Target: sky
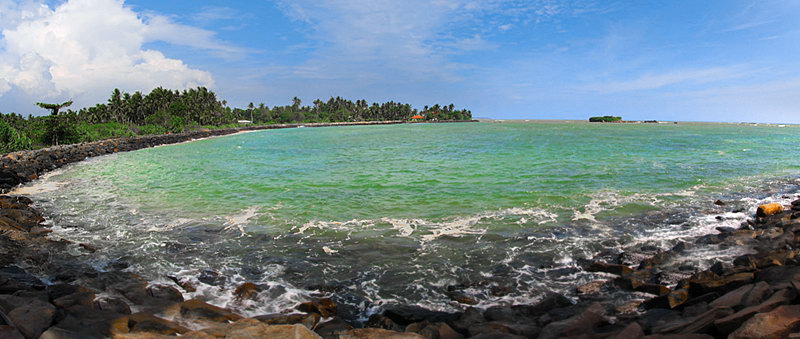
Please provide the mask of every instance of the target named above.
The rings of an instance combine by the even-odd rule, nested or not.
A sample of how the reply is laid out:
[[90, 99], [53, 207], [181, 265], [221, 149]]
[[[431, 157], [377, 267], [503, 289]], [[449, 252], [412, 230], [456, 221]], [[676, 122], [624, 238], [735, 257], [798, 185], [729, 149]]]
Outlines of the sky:
[[390, 100], [409, 103], [417, 107], [439, 103], [470, 109], [476, 117], [507, 119], [583, 119], [595, 115], [620, 115], [629, 120], [727, 121], [800, 123], [800, 0], [672, 0], [668, 1], [558, 0], [251, 0], [245, 1], [161, 0], [0, 0], [0, 112], [47, 114], [32, 103], [75, 100], [74, 109], [106, 101], [115, 87], [127, 91], [148, 91], [156, 87], [182, 89], [206, 85], [232, 106], [243, 107], [250, 102], [286, 106], [295, 95], [306, 102], [335, 96], [379, 102]]

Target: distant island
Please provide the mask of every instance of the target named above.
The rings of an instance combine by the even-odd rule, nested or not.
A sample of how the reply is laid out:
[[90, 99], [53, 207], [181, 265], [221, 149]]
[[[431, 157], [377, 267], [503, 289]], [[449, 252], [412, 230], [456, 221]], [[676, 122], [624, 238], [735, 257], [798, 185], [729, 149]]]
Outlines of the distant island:
[[594, 117], [590, 117], [588, 122], [615, 122], [622, 121], [622, 117], [616, 116], [598, 116]]

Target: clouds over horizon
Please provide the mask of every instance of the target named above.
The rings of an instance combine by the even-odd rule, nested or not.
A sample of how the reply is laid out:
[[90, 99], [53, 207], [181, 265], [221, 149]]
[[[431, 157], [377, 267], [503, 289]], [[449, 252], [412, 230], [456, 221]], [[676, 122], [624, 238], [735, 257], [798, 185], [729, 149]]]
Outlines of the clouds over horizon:
[[146, 91], [156, 87], [185, 88], [200, 86], [214, 87], [214, 79], [209, 72], [190, 67], [181, 60], [166, 57], [162, 52], [144, 47], [148, 42], [160, 41], [218, 52], [231, 53], [234, 48], [215, 40], [213, 32], [174, 23], [168, 17], [139, 15], [119, 0], [70, 0], [52, 8], [43, 3], [28, 1], [18, 3], [0, 0], [2, 11], [2, 38], [0, 42], [0, 98], [10, 101], [14, 98], [2, 98], [5, 93], [23, 93], [38, 100], [59, 100], [74, 99], [77, 107], [94, 104], [106, 100], [111, 89], [118, 88], [130, 91], [141, 90]]

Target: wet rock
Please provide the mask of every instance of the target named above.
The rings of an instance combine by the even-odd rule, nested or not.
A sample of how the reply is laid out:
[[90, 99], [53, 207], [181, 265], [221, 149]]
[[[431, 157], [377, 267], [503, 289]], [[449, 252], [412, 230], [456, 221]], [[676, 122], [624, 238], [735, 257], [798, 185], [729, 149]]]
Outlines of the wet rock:
[[25, 338], [18, 330], [18, 329], [12, 326], [6, 325], [0, 325], [0, 338], [7, 339], [25, 339]]
[[628, 274], [634, 271], [629, 267], [624, 265], [603, 263], [601, 262], [593, 262], [586, 270], [590, 272], [602, 272], [609, 273], [617, 275], [623, 275]]
[[314, 329], [321, 319], [319, 314], [315, 313], [310, 313], [308, 314], [274, 314], [258, 316], [253, 318], [267, 324], [271, 325], [284, 324], [300, 324], [310, 329]]
[[688, 280], [689, 286], [689, 291], [691, 295], [701, 295], [712, 292], [725, 293], [753, 281], [754, 277], [753, 273], [745, 272], [721, 277], [710, 271], [705, 271], [697, 274]]
[[451, 327], [444, 323], [431, 323], [426, 321], [408, 325], [405, 329], [405, 332], [411, 332], [419, 334], [428, 339], [461, 339], [465, 337], [451, 328]]
[[596, 280], [586, 284], [576, 287], [576, 292], [580, 295], [599, 294], [603, 286], [607, 284], [607, 280]]
[[710, 307], [723, 306], [730, 307], [737, 310], [745, 307], [759, 304], [772, 294], [772, 291], [768, 283], [764, 282], [758, 282], [760, 283], [744, 285], [710, 302]]
[[168, 278], [175, 282], [177, 285], [184, 289], [184, 291], [189, 292], [196, 292], [196, 288], [190, 281], [186, 280], [182, 280], [176, 277], [172, 276], [168, 276]]
[[365, 325], [365, 327], [386, 329], [394, 331], [404, 331], [404, 326], [397, 324], [389, 318], [379, 314], [373, 314], [368, 320]]
[[724, 317], [734, 313], [732, 309], [728, 307], [715, 307], [703, 313], [687, 319], [672, 323], [665, 324], [664, 326], [656, 327], [652, 329], [654, 333], [675, 334], [708, 333], [715, 329], [714, 322], [716, 319]]
[[230, 311], [204, 302], [197, 299], [190, 299], [192, 300], [185, 301], [172, 307], [167, 313], [173, 314], [177, 314], [186, 319], [204, 320], [214, 322], [224, 322], [240, 320], [242, 317]]
[[337, 333], [347, 331], [353, 329], [353, 326], [349, 324], [343, 320], [337, 317], [333, 317], [331, 320], [320, 324], [317, 327], [314, 331], [318, 334], [324, 338], [338, 338]]
[[473, 297], [469, 295], [462, 291], [446, 291], [445, 294], [452, 300], [462, 304], [471, 305], [475, 305], [479, 302]]
[[110, 297], [99, 297], [94, 302], [94, 308], [98, 310], [111, 312], [121, 314], [131, 314], [131, 310], [129, 305], [124, 301], [122, 299]]
[[633, 322], [628, 325], [621, 331], [608, 338], [611, 339], [637, 339], [645, 336], [645, 334], [643, 329], [637, 322]]
[[543, 328], [538, 338], [546, 339], [551, 338], [559, 338], [569, 336], [576, 336], [589, 334], [595, 326], [604, 320], [605, 310], [599, 303], [594, 303], [581, 313], [565, 320], [550, 323]]
[[209, 285], [216, 286], [220, 286], [224, 284], [226, 280], [226, 278], [217, 272], [210, 270], [203, 270], [200, 274], [197, 279], [201, 282]]
[[136, 304], [141, 304], [145, 302], [150, 296], [147, 290], [147, 284], [145, 281], [137, 280], [129, 280], [118, 283], [111, 285], [109, 289], [124, 296], [126, 298]]
[[38, 339], [101, 339], [101, 336], [93, 336], [82, 333], [72, 331], [54, 326], [46, 330]]
[[111, 325], [111, 334], [115, 336], [132, 332], [146, 332], [164, 335], [173, 335], [185, 333], [190, 330], [173, 322], [160, 318], [154, 316], [150, 314], [141, 312], [115, 319]]
[[[462, 333], [468, 333], [469, 328], [474, 325], [483, 323], [487, 322], [487, 320], [479, 309], [472, 307], [468, 307], [464, 312], [460, 314], [458, 318], [450, 323], [456, 330]], [[509, 315], [509, 318], [513, 319], [513, 316]], [[497, 307], [498, 310], [501, 307]], [[487, 314], [489, 311], [487, 309]]]
[[800, 280], [800, 266], [774, 266], [763, 269], [755, 274], [755, 281], [764, 281], [771, 285], [773, 289], [775, 289], [791, 287], [791, 281]]
[[12, 307], [14, 308], [6, 313], [9, 319], [26, 338], [38, 338], [44, 330], [46, 330], [52, 323], [56, 310], [54, 306], [48, 303], [37, 299], [27, 298], [4, 298], [1, 303], [4, 310]]
[[254, 299], [256, 295], [260, 292], [260, 288], [253, 283], [249, 282], [245, 282], [237, 287], [234, 292], [235, 297], [240, 300], [249, 299]]
[[41, 290], [45, 289], [45, 284], [39, 279], [16, 266], [8, 266], [0, 268], [0, 294], [11, 294], [18, 290], [28, 290], [32, 289]]
[[89, 252], [93, 253], [98, 251], [99, 249], [98, 247], [87, 243], [81, 243], [77, 244], [83, 249]]
[[458, 319], [459, 315], [445, 312], [433, 311], [416, 306], [406, 305], [388, 308], [383, 314], [399, 325], [406, 326], [410, 324], [423, 321], [438, 322], [450, 322]]
[[743, 322], [756, 314], [769, 311], [781, 305], [789, 304], [798, 295], [792, 289], [784, 289], [776, 292], [767, 300], [757, 305], [744, 308], [735, 313], [715, 321], [715, 325], [718, 331], [723, 334], [727, 334], [730, 333], [740, 326]]
[[78, 292], [66, 296], [60, 297], [52, 301], [54, 305], [60, 308], [67, 308], [78, 305], [87, 306], [91, 306], [95, 299], [95, 293], [91, 292]]
[[729, 338], [733, 339], [746, 338], [750, 339], [769, 338], [778, 338], [787, 337], [789, 333], [796, 332], [800, 327], [800, 305], [793, 305], [789, 306], [781, 306], [769, 312], [757, 314], [742, 324], [737, 330], [730, 334]]
[[656, 309], [652, 309], [646, 312], [641, 318], [641, 323], [644, 329], [649, 332], [652, 332], [652, 329], [657, 328], [662, 328], [666, 326], [671, 323], [676, 323], [682, 319], [680, 312], [673, 310], [658, 308]]
[[720, 200], [717, 200], [713, 203], [718, 206], [723, 206], [727, 205], [726, 203]]
[[645, 301], [642, 305], [647, 309], [662, 308], [669, 309], [673, 309], [678, 307], [686, 303], [689, 299], [689, 289], [677, 289], [669, 292], [668, 294], [659, 296]]
[[302, 303], [295, 308], [299, 311], [309, 313], [316, 313], [320, 314], [323, 318], [327, 318], [333, 316], [337, 314], [337, 306], [335, 302], [328, 298], [323, 298], [316, 300]]
[[359, 329], [354, 329], [341, 332], [339, 334], [339, 339], [426, 339], [422, 335], [410, 332], [397, 332], [383, 329], [367, 328], [361, 328]]
[[730, 269], [729, 265], [726, 264], [721, 262], [717, 262], [711, 266], [708, 270], [718, 275], [724, 275]]
[[159, 299], [176, 302], [180, 302], [184, 301], [182, 293], [175, 288], [171, 286], [161, 285], [151, 285], [147, 287], [147, 291], [148, 295], [154, 298]]
[[204, 330], [203, 332], [207, 333], [219, 338], [275, 338], [298, 339], [318, 339], [321, 337], [304, 326], [298, 324], [292, 325], [268, 325], [254, 319], [241, 319], [222, 328], [218, 328], [211, 330]]

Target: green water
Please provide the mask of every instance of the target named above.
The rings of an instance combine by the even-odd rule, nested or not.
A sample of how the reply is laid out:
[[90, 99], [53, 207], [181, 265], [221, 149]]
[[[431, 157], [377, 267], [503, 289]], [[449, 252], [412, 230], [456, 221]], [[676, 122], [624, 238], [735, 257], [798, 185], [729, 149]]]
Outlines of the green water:
[[[680, 239], [712, 232], [715, 226], [737, 226], [746, 213], [733, 213], [711, 203], [719, 197], [749, 211], [755, 201], [783, 194], [800, 171], [800, 128], [792, 127], [731, 125], [540, 123], [465, 123], [284, 129], [261, 131], [112, 155], [76, 164], [39, 182], [34, 197], [50, 214], [59, 236], [98, 244], [102, 249], [88, 258], [99, 263], [123, 259], [155, 279], [177, 274], [194, 281], [203, 269], [223, 273], [229, 287], [247, 279], [269, 285], [258, 303], [240, 304], [220, 296], [214, 302], [253, 313], [281, 310], [317, 291], [345, 294], [361, 313], [395, 302], [418, 303], [429, 308], [450, 309], [461, 307], [446, 295], [447, 286], [472, 296], [483, 305], [534, 299], [546, 289], [564, 289], [592, 276], [577, 269], [576, 261], [606, 249], [649, 243], [665, 248]], [[714, 213], [728, 213], [725, 221], [714, 220]]]

